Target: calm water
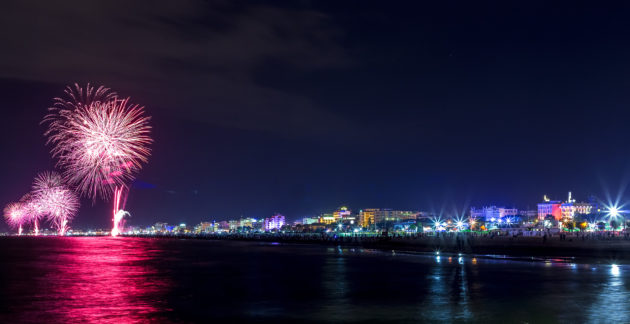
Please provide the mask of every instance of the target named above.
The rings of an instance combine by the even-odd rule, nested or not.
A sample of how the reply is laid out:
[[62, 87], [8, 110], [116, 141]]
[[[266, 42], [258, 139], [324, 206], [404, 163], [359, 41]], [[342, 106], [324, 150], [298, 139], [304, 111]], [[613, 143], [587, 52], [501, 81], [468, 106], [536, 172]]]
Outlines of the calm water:
[[356, 249], [341, 249], [332, 247], [187, 240], [116, 238], [0, 238], [0, 323], [29, 322], [203, 322], [233, 319], [252, 321], [320, 321], [331, 322], [404, 321], [518, 322], [627, 322], [630, 318], [630, 266], [613, 267], [610, 260], [586, 263], [572, 263], [565, 260], [533, 261], [529, 260], [495, 259], [422, 254], [408, 254]]

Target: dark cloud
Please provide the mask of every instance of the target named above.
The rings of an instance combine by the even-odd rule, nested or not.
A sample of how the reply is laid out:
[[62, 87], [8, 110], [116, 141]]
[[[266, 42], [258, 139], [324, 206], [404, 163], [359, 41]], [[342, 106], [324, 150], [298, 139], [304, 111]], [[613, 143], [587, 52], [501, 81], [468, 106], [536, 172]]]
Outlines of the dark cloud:
[[0, 77], [51, 82], [61, 84], [77, 81], [103, 83], [123, 93], [144, 100], [143, 104], [171, 110], [185, 119], [203, 120], [208, 123], [245, 129], [277, 132], [291, 136], [325, 136], [329, 129], [345, 128], [351, 130], [356, 127], [349, 120], [314, 104], [309, 98], [271, 87], [254, 79], [254, 72], [267, 62], [279, 62], [283, 68], [307, 74], [316, 69], [336, 69], [350, 66], [352, 61], [338, 42], [344, 36], [327, 15], [314, 10], [296, 9], [233, 2], [175, 1], [101, 1], [97, 2], [75, 1], [53, 2], [29, 1], [7, 1], [0, 4], [0, 29], [14, 31], [0, 33], [3, 49], [0, 53]]

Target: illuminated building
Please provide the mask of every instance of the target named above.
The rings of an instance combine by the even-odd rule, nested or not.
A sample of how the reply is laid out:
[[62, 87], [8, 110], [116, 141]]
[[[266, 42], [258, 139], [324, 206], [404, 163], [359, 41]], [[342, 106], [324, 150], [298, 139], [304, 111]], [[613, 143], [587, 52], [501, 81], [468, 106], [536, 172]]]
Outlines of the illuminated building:
[[263, 227], [265, 231], [278, 230], [285, 224], [285, 218], [282, 214], [277, 214], [273, 216], [268, 218], [265, 218]]
[[364, 209], [359, 211], [359, 222], [362, 227], [368, 227], [371, 225], [375, 224], [375, 213], [379, 210], [377, 209]]
[[153, 231], [154, 231], [157, 233], [166, 233], [167, 231], [167, 223], [161, 222], [157, 222], [153, 227]]
[[502, 219], [505, 217], [514, 217], [518, 215], [518, 209], [514, 208], [508, 208], [492, 206], [487, 206], [489, 207], [484, 207], [479, 209], [471, 206], [470, 214], [471, 218], [476, 219], [482, 219], [486, 221], [491, 221], [492, 219], [497, 220]]
[[545, 194], [544, 198], [544, 202], [538, 204], [538, 218], [541, 220], [549, 215], [553, 216], [555, 220], [568, 219], [573, 219], [576, 214], [590, 214], [597, 208], [593, 203], [576, 202], [572, 197], [571, 191], [569, 193], [567, 202], [551, 201]]
[[174, 233], [186, 234], [191, 232], [191, 230], [185, 223], [181, 223], [180, 225], [174, 227], [173, 230]]
[[539, 220], [543, 220], [546, 216], [550, 215], [554, 217], [554, 219], [559, 220], [562, 218], [562, 212], [560, 206], [561, 206], [560, 201], [547, 201], [549, 202], [539, 203], [538, 206], [538, 216]]
[[302, 224], [304, 225], [308, 225], [312, 224], [317, 223], [319, 222], [319, 218], [315, 217], [307, 217], [302, 219]]
[[241, 219], [239, 222], [239, 226], [242, 228], [254, 228], [255, 225], [258, 221], [254, 218], [244, 218], [246, 219]]
[[365, 209], [361, 210], [359, 215], [359, 219], [361, 226], [366, 227], [370, 224], [379, 224], [385, 222], [396, 222], [408, 220], [416, 220], [421, 213], [414, 211], [408, 211], [374, 208], [369, 209]]
[[328, 214], [324, 214], [320, 215], [319, 219], [319, 223], [328, 224], [332, 224], [336, 222], [336, 220], [332, 213], [326, 213]]
[[347, 207], [343, 206], [337, 210], [333, 212], [333, 216], [335, 220], [335, 222], [340, 222], [346, 219], [351, 216], [352, 213], [351, 212]]
[[568, 199], [565, 203], [562, 203], [560, 207], [562, 216], [562, 218], [567, 219], [573, 219], [576, 214], [591, 214], [594, 209], [594, 205], [590, 203], [586, 203], [582, 202], [577, 203], [572, 197], [571, 191], [569, 192]]
[[240, 225], [240, 221], [236, 220], [229, 220], [228, 222], [229, 230], [237, 230]]
[[226, 221], [220, 221], [218, 224], [218, 229], [223, 230], [228, 230], [229, 228], [229, 223]]
[[538, 211], [536, 210], [519, 210], [519, 214], [523, 220], [530, 221], [538, 218]]
[[203, 222], [198, 225], [195, 228], [194, 232], [197, 233], [208, 233], [212, 232], [213, 228], [213, 224], [209, 222]]

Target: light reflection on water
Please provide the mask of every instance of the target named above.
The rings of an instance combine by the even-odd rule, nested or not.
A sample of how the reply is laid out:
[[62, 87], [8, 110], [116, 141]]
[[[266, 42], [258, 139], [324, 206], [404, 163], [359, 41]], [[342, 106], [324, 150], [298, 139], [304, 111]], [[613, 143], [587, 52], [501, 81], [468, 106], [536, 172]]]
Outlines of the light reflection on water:
[[624, 322], [630, 315], [629, 266], [602, 260], [586, 263], [569, 258], [537, 260], [499, 256], [477, 256], [441, 254], [418, 254], [332, 247], [236, 242], [115, 238], [1, 238], [0, 243], [0, 285], [0, 322], [6, 323], [43, 321], [71, 323], [98, 322], [111, 323], [148, 322], [206, 322], [210, 320], [305, 321], [325, 322], [388, 321], [482, 322], [494, 321], [515, 322]]
[[168, 279], [156, 280], [157, 271], [148, 261], [159, 257], [159, 251], [152, 249], [152, 241], [139, 242], [117, 238], [101, 238], [97, 240], [86, 238], [70, 239], [65, 252], [59, 255], [52, 270], [41, 281], [42, 285], [59, 297], [49, 307], [65, 322], [108, 322], [117, 323], [123, 320], [127, 322], [139, 322], [155, 316], [161, 311], [161, 297], [168, 288]]
[[[30, 307], [19, 314], [21, 321], [41, 322], [43, 315], [49, 322], [78, 323], [94, 322], [107, 323], [124, 323], [144, 322], [149, 318], [165, 321], [160, 314], [169, 309], [163, 302], [163, 294], [168, 289], [169, 281], [166, 277], [156, 281], [157, 271], [149, 261], [160, 257], [160, 251], [153, 249], [154, 241], [113, 238], [52, 238], [42, 240], [41, 244], [47, 244], [46, 240], [57, 240], [57, 247], [54, 251], [45, 250], [44, 254], [34, 256], [36, 261], [35, 265], [45, 270], [42, 275], [33, 277], [30, 283], [34, 291], [33, 301], [28, 305], [17, 305]], [[37, 310], [44, 312], [38, 315]]]
[[618, 265], [614, 264], [610, 266], [610, 275], [607, 281], [597, 285], [593, 288], [598, 292], [596, 300], [587, 311], [589, 322], [601, 322], [603, 318], [606, 318], [606, 322], [615, 323], [627, 322], [630, 311], [630, 306], [628, 303], [628, 290], [624, 284], [624, 279], [621, 275], [621, 271]]

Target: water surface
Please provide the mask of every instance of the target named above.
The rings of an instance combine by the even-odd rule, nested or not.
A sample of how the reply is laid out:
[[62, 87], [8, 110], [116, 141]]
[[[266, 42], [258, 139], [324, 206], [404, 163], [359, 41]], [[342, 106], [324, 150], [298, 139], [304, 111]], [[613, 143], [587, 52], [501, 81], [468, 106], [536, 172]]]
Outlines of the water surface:
[[26, 322], [103, 323], [148, 322], [204, 322], [219, 320], [322, 322], [412, 321], [507, 322], [624, 322], [630, 318], [630, 268], [625, 265], [613, 266], [614, 260], [580, 261], [572, 259], [538, 260], [407, 253], [321, 246], [196, 240], [115, 238], [0, 237], [0, 323]]

